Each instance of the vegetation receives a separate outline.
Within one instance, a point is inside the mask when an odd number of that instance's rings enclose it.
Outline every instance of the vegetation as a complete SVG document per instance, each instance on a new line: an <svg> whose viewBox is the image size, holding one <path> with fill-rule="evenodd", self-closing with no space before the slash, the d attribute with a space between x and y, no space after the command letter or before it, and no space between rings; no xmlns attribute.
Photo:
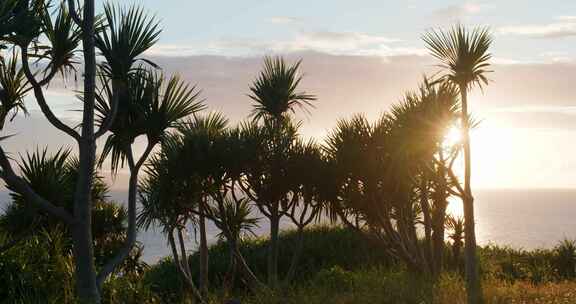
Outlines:
<svg viewBox="0 0 576 304"><path fill-rule="evenodd" d="M27 114L25 98L31 91L44 115L53 126L76 140L77 147L49 153L48 148L24 154L18 160L10 157L0 148L0 176L12 196L8 209L0 217L0 284L0 298L10 303L216 303L236 298L248 303L457 303L562 302L570 297L576 281L576 244L567 240L550 250L527 251L491 246L480 248L476 245L472 194L469 132L473 125L466 96L473 87L486 85L492 39L488 29L469 30L459 25L447 31L431 31L422 36L432 55L440 61L442 69L435 77L425 77L420 85L372 122L361 114L339 120L325 139L307 140L300 133L299 109L309 115L316 102L315 95L301 90L301 60L291 64L281 57L265 57L262 70L247 89L254 110L245 121L234 124L220 113L201 113L205 108L197 89L176 75L167 76L143 54L159 40L160 24L140 7L105 4L102 16L95 16L94 0L85 0L77 11L78 1L4 0L0 5L0 131L19 113ZM82 70L83 86L78 98L83 120L75 127L66 125L53 112L43 92L58 74L64 79ZM143 249L136 241L138 229L162 228L172 255L150 267L140 261ZM107 199L108 188L100 172L109 165L113 176L125 165L130 173L126 209ZM464 219L447 215L448 200L453 196L463 199ZM186 247L185 234L196 231L201 238L197 253ZM209 248L206 224L211 221L219 230L219 241ZM254 237L254 229L264 222L270 227L268 239ZM462 154L465 164L462 184L453 165ZM449 142L447 133L459 128L463 139ZM133 153L138 141L146 142L141 155ZM295 230L280 232L280 223L290 223ZM99 138L104 142L101 155L96 157L96 145ZM10 134L3 134L0 140L9 140Z"/></svg>
<svg viewBox="0 0 576 304"><path fill-rule="evenodd" d="M466 277L468 296L468 303L473 304L483 303L481 284L478 274L478 269L476 253L476 242L474 208L474 200L471 187L471 147L469 133L471 126L471 121L469 115L467 93L476 85L481 87L488 84L487 74L489 70L491 55L489 51L492 40L491 34L487 28L478 28L471 31L458 24L449 31L431 31L422 37L426 43L432 55L441 61L443 70L442 80L456 86L460 94L461 113L460 126L462 134L462 141L464 156L464 185L460 194L464 207L465 246L466 256Z"/></svg>

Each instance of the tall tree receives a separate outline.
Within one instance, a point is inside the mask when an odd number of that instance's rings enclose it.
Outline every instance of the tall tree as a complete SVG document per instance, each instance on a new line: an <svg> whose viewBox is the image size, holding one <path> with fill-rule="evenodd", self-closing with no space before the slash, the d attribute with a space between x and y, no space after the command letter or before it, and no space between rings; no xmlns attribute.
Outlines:
<svg viewBox="0 0 576 304"><path fill-rule="evenodd" d="M95 32L95 9L93 0L84 1L81 15L75 8L76 1L70 0L58 8L55 21L49 12L49 2L40 0L22 1L9 0L2 3L0 21L0 38L2 44L19 49L20 64L37 102L44 115L53 126L76 140L78 145L79 170L74 197L73 214L44 198L33 190L12 168L11 164L3 149L0 149L1 178L13 189L24 197L28 203L35 205L61 220L71 227L75 264L76 291L82 301L88 303L100 303L100 296L96 282L96 271L94 265L94 254L92 240L91 213L92 207L91 194L93 183L93 170L95 161L96 139L107 131L105 127L95 133L94 126L95 82L96 73ZM78 131L62 122L54 113L48 104L44 94L44 88L58 72L65 72L75 63L74 58L81 41L82 46L84 79L82 95L83 99L82 120ZM43 74L31 69L30 64L30 57L38 58L46 67Z"/></svg>
<svg viewBox="0 0 576 304"><path fill-rule="evenodd" d="M461 100L461 124L464 153L464 187L462 197L464 207L466 274L468 297L468 303L473 304L483 303L483 298L476 251L475 219L474 214L474 200L471 187L471 163L470 124L468 102L468 92L475 86L487 85L488 81L486 75L489 71L491 54L489 52L489 48L492 42L491 34L487 28L477 28L470 30L461 25L457 25L447 31L432 30L423 35L423 39L432 55L441 61L443 72L443 79L455 85L459 88Z"/></svg>
<svg viewBox="0 0 576 304"><path fill-rule="evenodd" d="M335 193L328 193L332 218L336 216L348 226L361 232L367 232L370 237L383 244L389 254L403 261L411 271L431 275L438 274L441 255L436 252L444 250L443 238L438 237L444 233L444 222L447 199L453 181L443 173L453 157L453 153L443 161L443 143L446 132L455 124L458 112L456 93L452 87L444 84L435 84L425 81L419 91L407 93L403 101L392 106L391 110L374 123L370 123L364 116L358 115L348 120L341 120L326 141L325 149L333 172L327 175L333 179ZM420 230L424 231L424 240L417 234Z"/></svg>
<svg viewBox="0 0 576 304"><path fill-rule="evenodd" d="M307 111L309 107L313 106L312 102L316 99L313 95L297 91L302 78L299 74L300 61L288 66L282 57L265 57L263 69L250 88L249 96L254 102L252 115L255 121L263 121L270 133L270 145L275 148L268 152L273 153L272 167L282 171L280 163L283 157L282 144L286 142L287 133L283 132L288 130L287 123L291 118L290 114L295 113L297 107ZM278 237L281 214L280 203L284 199L282 191L274 191L265 202L261 200L257 201L258 208L270 219L270 241L268 259L268 280L271 287L276 286L278 281ZM281 184L280 180L275 180Z"/></svg>
<svg viewBox="0 0 576 304"><path fill-rule="evenodd" d="M166 235L171 249L174 262L186 285L196 300L203 303L202 296L193 279L183 235L188 224L196 224L193 209L197 210L201 195L200 182L196 179L188 178L183 175L187 169L181 167L186 164L182 148L182 138L178 135L172 135L163 141L159 152L153 155L146 166L146 176L139 184L139 194L142 205L142 209L138 216L138 225L147 229L153 225L160 226Z"/></svg>
<svg viewBox="0 0 576 304"><path fill-rule="evenodd" d="M137 231L136 218L136 210L138 179L139 171L154 148L168 137L171 130L175 128L184 118L195 113L205 106L198 100L198 94L195 88L186 84L176 75L166 80L162 74L151 71L140 69L135 75L126 81L126 98L118 99L118 112L110 130L112 134L107 138L100 161L101 165L110 154L111 158L112 173L127 162L130 173L128 192L128 230L125 244L118 254L103 267L98 277L98 283L100 287L106 278L128 255L135 244ZM101 114L100 119L102 123L106 123L106 119L114 110L108 106L110 101L116 98L113 89L104 84L105 97L99 96L97 109ZM136 139L141 136L146 137L146 148L136 161L132 148Z"/></svg>

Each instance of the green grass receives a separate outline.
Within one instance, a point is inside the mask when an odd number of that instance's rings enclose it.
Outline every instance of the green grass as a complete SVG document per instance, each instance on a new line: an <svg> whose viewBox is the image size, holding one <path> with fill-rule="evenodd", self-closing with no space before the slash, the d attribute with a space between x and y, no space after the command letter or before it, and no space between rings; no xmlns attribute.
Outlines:
<svg viewBox="0 0 576 304"><path fill-rule="evenodd" d="M455 265L446 265L448 270L436 284L427 279L406 271L400 263L387 256L378 245L370 242L363 236L344 228L319 226L306 231L304 251L294 284L272 294L252 295L246 293L238 281L240 288L234 291L234 298L242 299L242 303L270 304L291 303L446 303L465 303L465 291L461 273ZM525 250L494 246L479 248L482 274L488 303L576 303L563 301L576 290L574 279L574 249L571 241L565 241L552 249ZM177 303L183 301L182 285L172 261L168 258L151 267L144 276L145 285L164 303ZM210 247L211 300L215 303L222 303L225 299L220 297L221 274L225 273L229 262L225 244L219 243ZM261 237L244 241L241 248L249 264L261 279L265 280L267 240ZM296 236L293 230L281 233L280 274L286 273L295 245ZM198 270L198 258L195 254L189 258L193 269Z"/></svg>
<svg viewBox="0 0 576 304"><path fill-rule="evenodd" d="M216 244L210 248L210 271L211 277L210 304L220 304L233 297L245 303L263 304L330 303L377 303L454 304L465 303L464 279L457 266L447 267L439 282L433 283L428 279L406 271L401 264L384 254L384 250L357 233L342 228L320 226L306 231L303 257L293 284L265 294L249 294L239 281L236 289L232 291L232 296L223 297L220 275L227 270L229 262L225 244ZM576 247L572 241L563 241L555 248L550 249L526 250L495 246L479 248L482 275L487 303L576 303L576 280L574 276ZM58 238L37 236L0 255L0 280L6 288L0 288L0 303L73 303L73 270L70 252L61 252ZM188 303L179 274L170 258L166 258L144 271L143 275L118 276L106 282L103 294L103 303L149 304L170 303ZM243 242L241 249L261 280L265 282L267 239L255 238ZM285 274L294 250L296 237L292 230L281 234L280 274ZM198 258L194 255L189 258L193 270L198 270Z"/></svg>

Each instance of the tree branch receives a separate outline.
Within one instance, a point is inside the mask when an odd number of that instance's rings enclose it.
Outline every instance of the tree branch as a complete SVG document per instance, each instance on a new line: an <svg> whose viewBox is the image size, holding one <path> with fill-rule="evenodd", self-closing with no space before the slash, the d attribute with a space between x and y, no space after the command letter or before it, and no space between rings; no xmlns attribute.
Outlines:
<svg viewBox="0 0 576 304"><path fill-rule="evenodd" d="M75 23L82 28L83 28L83 22L77 12L76 9L74 0L68 0L69 12L70 15Z"/></svg>
<svg viewBox="0 0 576 304"><path fill-rule="evenodd" d="M25 197L26 201L35 204L43 210L55 216L71 226L74 222L74 218L70 213L63 208L54 205L36 193L25 180L15 174L9 161L5 154L4 150L0 146L0 167L2 167L2 172L0 172L0 177L13 189Z"/></svg>
<svg viewBox="0 0 576 304"><path fill-rule="evenodd" d="M104 265L97 277L97 283L100 289L101 289L105 280L128 256L133 247L136 242L137 233L136 228L136 196L138 181L138 174L142 165L156 144L149 142L144 152L141 156L137 163L134 163L134 159L131 147L127 152L128 162L130 169L130 174L128 202L128 224L126 240L121 248L113 258Z"/></svg>
<svg viewBox="0 0 576 304"><path fill-rule="evenodd" d="M75 139L80 141L80 135L73 129L65 124L56 117L50 108L47 104L46 100L43 93L42 88L43 83L47 83L51 77L46 78L40 83L36 80L30 69L28 61L28 54L27 47L21 47L22 55L22 67L25 74L29 82L32 86L37 102L41 109L43 113L52 125ZM49 74L53 75L54 71Z"/></svg>

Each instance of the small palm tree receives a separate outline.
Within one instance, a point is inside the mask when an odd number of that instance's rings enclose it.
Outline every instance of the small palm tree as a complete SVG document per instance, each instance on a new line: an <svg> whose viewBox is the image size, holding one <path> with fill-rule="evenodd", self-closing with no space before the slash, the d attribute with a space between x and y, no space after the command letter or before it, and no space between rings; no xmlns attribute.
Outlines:
<svg viewBox="0 0 576 304"><path fill-rule="evenodd" d="M237 200L228 197L217 203L209 206L207 212L217 228L221 231L218 235L219 238L227 241L229 248L229 257L230 265L228 271L225 276L223 285L225 292L229 292L233 285L236 275L240 258L238 257L239 253L239 245L244 235L255 235L254 230L258 225L258 218L252 217L252 209L248 199L244 198Z"/></svg>
<svg viewBox="0 0 576 304"><path fill-rule="evenodd" d="M464 192L462 196L464 206L465 226L466 273L468 296L468 303L473 304L482 303L483 299L476 252L475 224L473 198L471 187L471 154L469 132L470 131L467 94L475 85L481 87L489 82L486 75L489 71L491 54L489 52L489 48L492 42L491 34L487 28L478 28L470 31L461 25L457 25L448 31L430 31L423 36L424 41L433 56L440 60L443 71L443 79L458 86L461 98L461 124L463 139L465 171L464 176Z"/></svg>
<svg viewBox="0 0 576 304"><path fill-rule="evenodd" d="M316 96L303 92L297 92L302 78L298 73L301 61L289 66L282 57L265 57L263 69L250 88L251 92L248 96L254 101L252 115L255 122L264 121L264 127L270 131L269 144L276 147L273 151L273 157L269 166L279 168L284 154L281 148L288 142L294 140L286 136L291 132L286 133L287 125L291 125L289 114L295 113L297 107L305 111L312 106ZM270 199L264 202L259 199L259 206L264 204L267 211L263 213L270 219L270 235L271 239L268 258L268 277L269 283L272 287L276 286L278 279L278 242L279 224L281 215L280 204L282 197L282 191L273 191L277 193L270 193ZM279 176L275 176L275 182L282 183ZM276 185L270 185L271 188L277 188Z"/></svg>
<svg viewBox="0 0 576 304"><path fill-rule="evenodd" d="M458 267L460 259L464 236L464 219L461 217L457 217L450 215L446 217L446 227L450 232L449 237L452 241L452 253L453 263L455 267Z"/></svg>
<svg viewBox="0 0 576 304"><path fill-rule="evenodd" d="M155 20L146 16L141 9L135 7L117 10L110 6L105 7L105 19L108 27L100 32L96 42L100 51L107 60L101 67L100 92L97 97L96 109L98 113L98 122L103 126L109 125L110 134L105 142L99 163L102 165L105 159L110 155L112 172L114 173L127 162L130 172L128 199L128 232L125 245L118 253L103 269L97 277L100 287L104 280L128 255L136 242L136 208L138 177L140 169L156 145L166 139L171 130L175 128L181 120L203 109L203 104L198 99L199 94L194 86L189 85L176 75L166 79L163 74L134 65L139 59L155 67L150 61L138 57L156 42L160 31ZM145 150L139 159L135 159L132 149L133 142L140 136L146 137L147 143Z"/></svg>

